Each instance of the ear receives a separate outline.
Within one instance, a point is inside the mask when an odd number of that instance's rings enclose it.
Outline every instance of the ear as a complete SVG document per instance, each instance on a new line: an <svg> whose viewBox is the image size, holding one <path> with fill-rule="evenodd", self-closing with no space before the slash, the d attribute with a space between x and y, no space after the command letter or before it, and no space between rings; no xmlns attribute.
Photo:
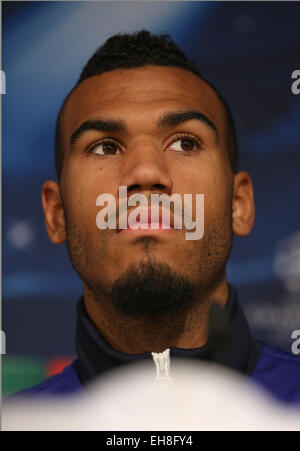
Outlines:
<svg viewBox="0 0 300 451"><path fill-rule="evenodd" d="M235 234L241 236L245 236L249 234L253 228L255 216L255 209L253 188L251 178L249 174L245 171L241 171L235 175L234 180L233 204L232 208L233 230Z"/></svg>
<svg viewBox="0 0 300 451"><path fill-rule="evenodd" d="M64 242L66 238L65 227L65 218L64 213L59 186L56 182L49 180L43 184L42 189L42 207L43 205L45 223L49 238L55 244L60 244Z"/></svg>

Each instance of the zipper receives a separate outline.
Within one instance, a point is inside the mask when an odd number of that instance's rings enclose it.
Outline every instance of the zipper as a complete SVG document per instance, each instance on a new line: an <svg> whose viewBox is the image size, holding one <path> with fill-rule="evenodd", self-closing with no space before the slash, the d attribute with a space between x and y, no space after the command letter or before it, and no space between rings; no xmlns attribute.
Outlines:
<svg viewBox="0 0 300 451"><path fill-rule="evenodd" d="M156 368L156 378L154 382L154 386L161 385L168 385L172 383L172 380L170 376L170 349L166 349L164 352L158 353L151 352Z"/></svg>

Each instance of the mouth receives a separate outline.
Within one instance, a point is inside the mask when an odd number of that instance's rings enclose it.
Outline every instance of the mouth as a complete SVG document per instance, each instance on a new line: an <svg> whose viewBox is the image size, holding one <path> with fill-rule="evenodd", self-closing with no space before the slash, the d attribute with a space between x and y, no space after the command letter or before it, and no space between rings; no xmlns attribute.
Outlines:
<svg viewBox="0 0 300 451"><path fill-rule="evenodd" d="M168 233L175 232L174 225L174 215L170 212L164 212L160 209L156 211L151 212L151 208L147 209L143 209L139 208L139 212L134 218L131 214L132 210L128 215L126 223L127 227L118 228L117 231L118 233L127 234L147 234Z"/></svg>
<svg viewBox="0 0 300 451"><path fill-rule="evenodd" d="M133 229L129 227L126 229L116 231L123 235L142 235L163 234L175 232L175 229L171 228L165 229L161 227L161 224L154 224L153 225L158 227L156 228L144 228L140 227L136 229Z"/></svg>

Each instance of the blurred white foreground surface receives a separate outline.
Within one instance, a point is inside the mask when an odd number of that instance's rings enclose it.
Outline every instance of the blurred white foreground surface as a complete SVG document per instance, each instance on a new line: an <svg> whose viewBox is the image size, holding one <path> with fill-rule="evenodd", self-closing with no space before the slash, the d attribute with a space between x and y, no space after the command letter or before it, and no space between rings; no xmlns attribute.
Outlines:
<svg viewBox="0 0 300 451"><path fill-rule="evenodd" d="M104 430L109 431L143 430L158 431L233 430L300 430L300 410L293 409L275 401L259 388L233 371L211 364L177 359L172 361L171 370L172 384L154 386L155 372L152 362L136 363L111 372L89 387L87 395L68 397L64 399L14 402L5 404L2 413L2 429L8 431L47 431L51 430L86 431Z"/></svg>

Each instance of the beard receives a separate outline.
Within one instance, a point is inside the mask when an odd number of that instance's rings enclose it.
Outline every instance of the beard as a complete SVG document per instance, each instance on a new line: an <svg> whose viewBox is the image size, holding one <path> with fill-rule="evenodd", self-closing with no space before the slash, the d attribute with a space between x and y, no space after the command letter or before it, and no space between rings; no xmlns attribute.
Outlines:
<svg viewBox="0 0 300 451"><path fill-rule="evenodd" d="M161 352L168 347L177 345L183 333L206 327L207 317L210 301L215 291L225 278L225 266L231 250L233 236L231 211L228 207L228 214L207 231L204 239L190 247L174 264L158 259L146 251L154 244L150 237L143 237L140 244L144 247L144 256L141 260L130 265L116 278L111 278L108 264L112 256L107 247L107 239L104 231L95 243L95 237L84 227L79 227L78 222L65 215L66 221L67 248L72 265L86 287L85 298L86 307L92 320L108 342L117 349L137 353L147 350Z"/></svg>
<svg viewBox="0 0 300 451"><path fill-rule="evenodd" d="M145 257L137 263L132 264L115 280L108 281L108 274L98 269L105 266L106 261L110 260L105 234L115 231L103 231L97 240L96 245L92 235L87 228L79 226L77 222L69 215L64 207L66 226L66 243L69 256L73 267L92 295L95 301L111 305L117 315L139 319L152 319L157 321L167 317L182 318L197 305L207 306L209 297L225 278L225 266L230 254L233 240L232 217L232 195L222 215L211 227L206 229L205 236L194 245L180 260L179 269L159 260L147 253L152 238L147 237L139 238L145 245Z"/></svg>
<svg viewBox="0 0 300 451"><path fill-rule="evenodd" d="M182 271L175 270L168 264L156 260L152 257L147 257L143 260L129 266L127 270L111 283L107 283L107 279L98 271L93 271L92 268L99 268L100 264L96 265L94 261L95 249L92 244L92 240L88 234L83 234L81 230L73 223L68 222L67 233L67 248L72 265L93 296L96 302L108 302L119 315L127 317L159 320L166 316L174 318L185 314L198 304L207 305L207 300L225 277L225 264L230 254L233 238L232 225L230 220L221 227L216 228L206 235L206 240L200 253L196 248L191 252L186 260L189 262L188 266L183 264ZM147 246L148 238L145 238L145 246Z"/></svg>
<svg viewBox="0 0 300 451"><path fill-rule="evenodd" d="M168 265L152 260L131 265L127 271L117 280L113 284L108 294L108 296L112 304L118 312L124 315L134 317L143 317L156 318L167 314L171 315L183 313L194 305L196 296L196 292L195 288L188 278L171 269Z"/></svg>

